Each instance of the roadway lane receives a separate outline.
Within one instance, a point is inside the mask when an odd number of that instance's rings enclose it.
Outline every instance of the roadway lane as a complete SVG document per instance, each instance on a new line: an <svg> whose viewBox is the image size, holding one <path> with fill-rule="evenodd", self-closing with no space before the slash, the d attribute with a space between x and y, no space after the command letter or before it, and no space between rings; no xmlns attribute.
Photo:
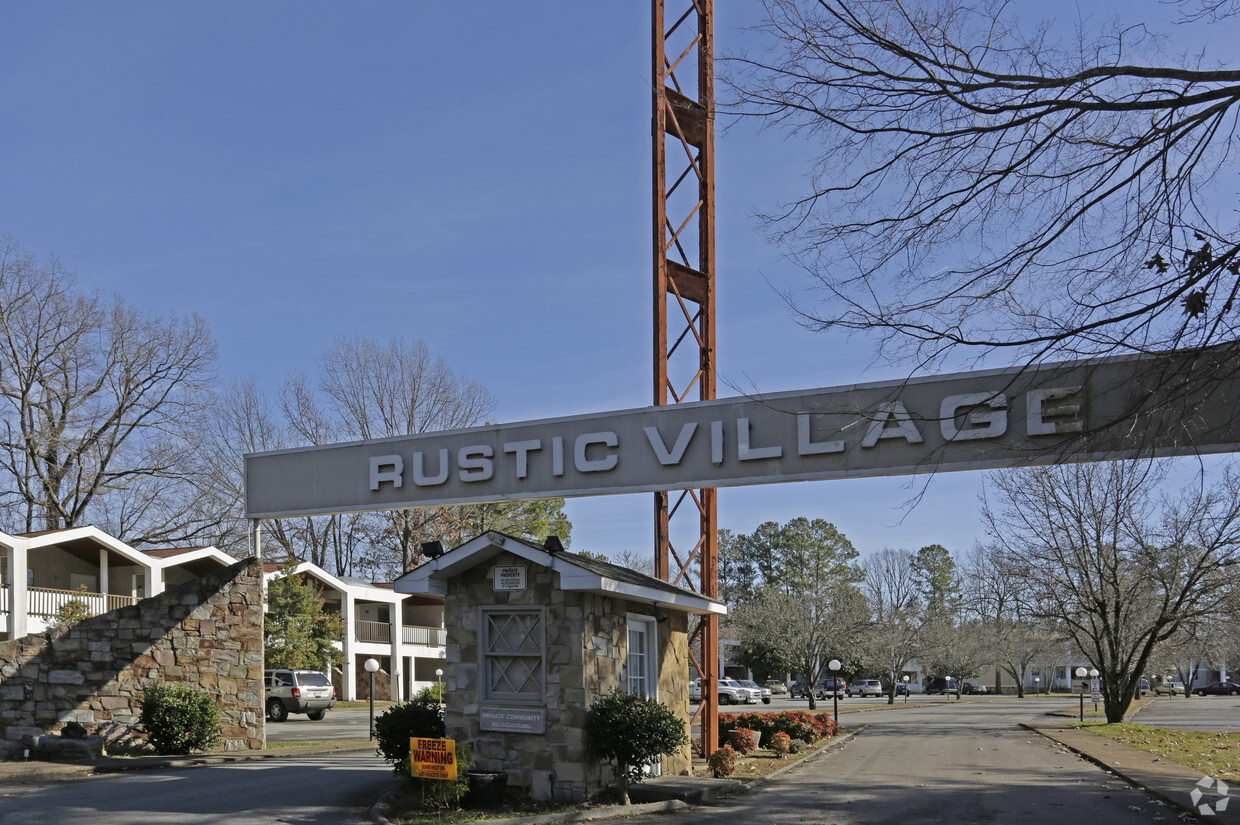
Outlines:
<svg viewBox="0 0 1240 825"><path fill-rule="evenodd" d="M1017 724L1056 708L1072 708L1072 700L995 700L955 702L843 716L843 723L868 725L855 740L726 803L726 822L759 822L763 825L919 825L923 823L970 825L985 823L1052 825L1075 822L1133 825L1176 821L1176 813L1151 801L1147 795ZM716 825L724 814L720 808L708 807L675 815L677 825ZM654 818L637 818L625 825L659 822Z"/></svg>
<svg viewBox="0 0 1240 825"><path fill-rule="evenodd" d="M279 822L295 825L351 825L368 821L367 811L385 792L399 783L388 765L373 754L348 752L306 757L255 760L191 768L142 772L77 780L46 786L8 786L0 803L0 821L6 825L38 825L79 822L101 825L266 825Z"/></svg>
<svg viewBox="0 0 1240 825"><path fill-rule="evenodd" d="M1189 698L1181 697L1161 697L1151 702L1138 714L1130 720L1141 724L1159 727L1204 731L1220 731L1235 732L1240 731L1240 697L1222 696L1199 697L1195 695Z"/></svg>
<svg viewBox="0 0 1240 825"><path fill-rule="evenodd" d="M276 723L268 721L266 725L268 743L283 743L350 739L367 739L369 734L369 710L329 710L322 721L314 721L303 715L291 714L285 722ZM375 713L377 718L383 711L379 710Z"/></svg>

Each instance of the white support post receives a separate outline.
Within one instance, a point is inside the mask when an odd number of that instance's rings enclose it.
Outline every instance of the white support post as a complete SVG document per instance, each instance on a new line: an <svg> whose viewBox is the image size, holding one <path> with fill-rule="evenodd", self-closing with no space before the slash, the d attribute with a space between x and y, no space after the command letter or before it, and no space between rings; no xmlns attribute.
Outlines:
<svg viewBox="0 0 1240 825"><path fill-rule="evenodd" d="M250 543L252 555L261 562L262 561L261 540L261 519L253 519L250 523Z"/></svg>
<svg viewBox="0 0 1240 825"><path fill-rule="evenodd" d="M16 639L28 634L28 626L29 596L27 587L28 567L27 547L24 543L18 539L9 549L9 634L9 639Z"/></svg>
<svg viewBox="0 0 1240 825"><path fill-rule="evenodd" d="M109 554L106 548L100 548L99 553L99 592L105 596L104 603L106 611L107 600L106 597L110 591L109 572L109 566L108 562Z"/></svg>
<svg viewBox="0 0 1240 825"><path fill-rule="evenodd" d="M398 602L390 607L390 635L391 641L390 664L391 699L396 702L402 701L401 685L403 678L403 620L401 606Z"/></svg>
<svg viewBox="0 0 1240 825"><path fill-rule="evenodd" d="M342 674L343 701L357 701L356 678L356 666L353 641L355 630L355 605L353 596L347 590L342 594L341 605L341 617L343 628L342 651L343 655Z"/></svg>

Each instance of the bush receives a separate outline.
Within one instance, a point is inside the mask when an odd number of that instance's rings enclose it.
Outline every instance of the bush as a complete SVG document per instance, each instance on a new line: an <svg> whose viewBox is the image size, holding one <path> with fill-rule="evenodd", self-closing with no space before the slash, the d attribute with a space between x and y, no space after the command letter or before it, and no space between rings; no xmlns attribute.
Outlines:
<svg viewBox="0 0 1240 825"><path fill-rule="evenodd" d="M789 753L791 749L791 738L788 734L781 732L777 732L771 738L769 744L769 749L777 756L781 759Z"/></svg>
<svg viewBox="0 0 1240 825"><path fill-rule="evenodd" d="M375 735L376 745L384 760L393 766L393 771L400 773L403 765L406 772L409 753L410 738L444 738L445 730L441 706L437 700L420 695L410 702L394 705L375 719Z"/></svg>
<svg viewBox="0 0 1240 825"><path fill-rule="evenodd" d="M219 719L219 710L211 696L184 683L159 682L148 686L144 691L138 728L148 734L149 741L159 755L170 755L209 750L220 741L222 731Z"/></svg>
<svg viewBox="0 0 1240 825"><path fill-rule="evenodd" d="M420 689L416 696L417 699L437 703L442 705L444 701L445 690L442 682L437 682Z"/></svg>
<svg viewBox="0 0 1240 825"><path fill-rule="evenodd" d="M725 745L711 754L708 759L708 766L714 778L724 778L731 775L735 769L737 758L736 752L729 746Z"/></svg>
<svg viewBox="0 0 1240 825"><path fill-rule="evenodd" d="M429 811L441 811L454 809L460 807L460 802L469 790L469 779L468 774L474 763L472 749L462 741L455 742L458 777L456 781L446 780L428 779L412 776L408 753L408 738L405 739L406 757L400 764L398 770L405 779L408 800L417 802L422 809Z"/></svg>
<svg viewBox="0 0 1240 825"><path fill-rule="evenodd" d="M800 739L790 739L789 746L790 744L789 752L794 755L800 753L810 746L809 744Z"/></svg>
<svg viewBox="0 0 1240 825"><path fill-rule="evenodd" d="M734 750L741 756L745 756L750 752L757 748L757 741L753 730L745 728L739 728L729 732L729 743Z"/></svg>
<svg viewBox="0 0 1240 825"><path fill-rule="evenodd" d="M615 763L617 779L624 804L628 803L628 786L641 780L645 767L663 755L672 754L688 741L682 721L664 705L656 700L617 691L597 700L587 712L584 729L586 746L591 753Z"/></svg>

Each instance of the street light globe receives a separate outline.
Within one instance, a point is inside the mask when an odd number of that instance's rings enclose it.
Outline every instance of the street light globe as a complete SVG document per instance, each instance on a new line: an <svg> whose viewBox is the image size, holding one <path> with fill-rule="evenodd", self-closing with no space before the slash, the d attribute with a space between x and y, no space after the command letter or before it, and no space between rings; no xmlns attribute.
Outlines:
<svg viewBox="0 0 1240 825"><path fill-rule="evenodd" d="M1088 671L1091 678L1095 678L1099 676L1099 672L1096 668L1092 668Z"/></svg>
<svg viewBox="0 0 1240 825"><path fill-rule="evenodd" d="M441 669L436 669L435 673L437 677L441 677L443 674L443 670Z"/></svg>
<svg viewBox="0 0 1240 825"><path fill-rule="evenodd" d="M1087 675L1088 671L1083 667L1077 667L1075 671L1075 675L1079 678L1083 678Z"/></svg>
<svg viewBox="0 0 1240 825"><path fill-rule="evenodd" d="M828 668L832 671L837 671L842 667L841 662L837 659L831 659L828 664Z"/></svg>
<svg viewBox="0 0 1240 825"><path fill-rule="evenodd" d="M906 683L910 681L910 677L907 675L902 676L904 682Z"/></svg>
<svg viewBox="0 0 1240 825"><path fill-rule="evenodd" d="M374 673L379 670L379 662L373 658L368 658L364 663L364 667L367 672Z"/></svg>

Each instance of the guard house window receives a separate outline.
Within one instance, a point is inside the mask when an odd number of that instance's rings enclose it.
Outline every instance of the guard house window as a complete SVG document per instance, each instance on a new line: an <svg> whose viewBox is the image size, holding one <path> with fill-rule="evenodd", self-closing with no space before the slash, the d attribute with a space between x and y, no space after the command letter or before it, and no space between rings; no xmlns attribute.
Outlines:
<svg viewBox="0 0 1240 825"><path fill-rule="evenodd" d="M654 636L653 621L648 617L629 614L627 618L628 633L627 631L628 647L625 669L627 691L632 694L651 698L655 697L654 665L651 650Z"/></svg>
<svg viewBox="0 0 1240 825"><path fill-rule="evenodd" d="M482 624L484 636L482 642L485 697L493 700L541 703L545 701L545 617L542 609L502 609L483 609Z"/></svg>

